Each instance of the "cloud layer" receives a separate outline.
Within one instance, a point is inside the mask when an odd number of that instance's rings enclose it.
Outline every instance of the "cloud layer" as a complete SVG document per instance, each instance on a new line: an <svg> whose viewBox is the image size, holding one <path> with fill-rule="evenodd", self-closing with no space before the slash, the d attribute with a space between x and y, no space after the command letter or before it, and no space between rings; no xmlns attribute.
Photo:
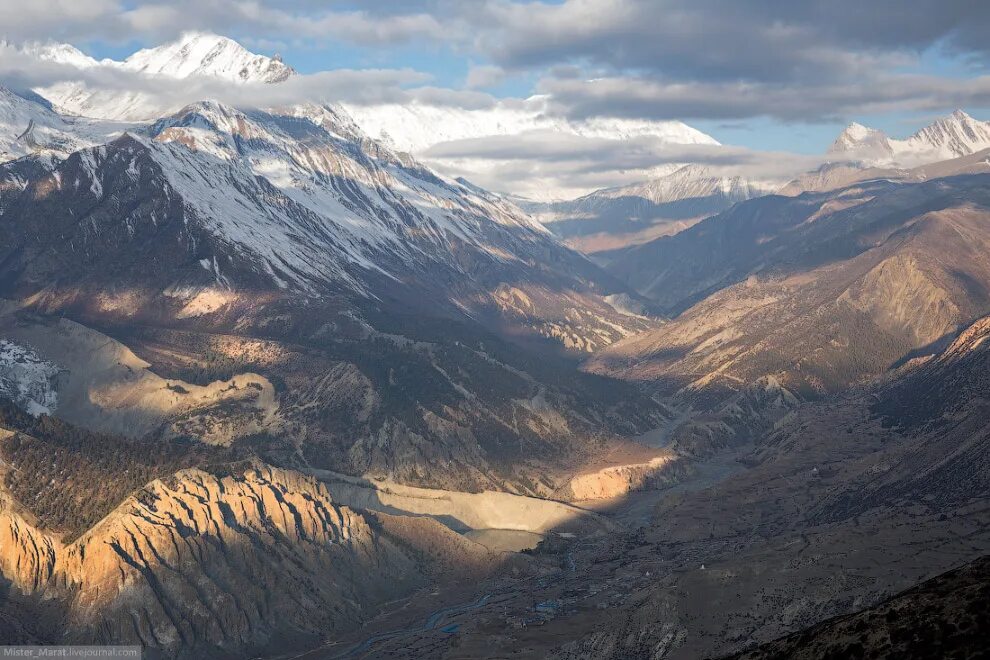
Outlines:
<svg viewBox="0 0 990 660"><path fill-rule="evenodd" d="M357 4L349 0L88 0L34 0L28 3L0 3L0 37L11 41L46 40L86 43L155 45L193 29L225 34L257 48L346 49L370 55L375 67L343 69L298 76L280 85L242 85L211 80L150 79L115 67L97 67L80 72L60 65L25 60L8 48L0 49L0 81L19 88L42 87L74 79L104 90L138 91L171 107L210 97L240 106L269 106L311 101L336 101L354 104L423 103L469 109L520 104L521 99L498 99L486 92L524 81L527 90L547 96L544 113L577 121L599 118L748 121L763 117L785 126L793 122L835 122L872 115L945 112L956 107L990 107L990 40L990 3L967 0L803 0L552 0L382 0ZM729 172L772 178L815 165L812 158L735 148L687 147L682 149L645 138L615 141L536 132L522 135L456 141L436 146L425 155L436 165L501 190L567 190L578 192L603 185L627 183L676 162L702 162ZM436 79L455 60L462 71L459 89L436 85ZM417 71L404 65L409 52L416 52ZM954 75L939 73L949 62Z"/></svg>
<svg viewBox="0 0 990 660"><path fill-rule="evenodd" d="M797 174L819 166L824 157L764 151L721 145L677 145L647 136L633 137L620 140L569 135L546 131L533 131L518 135L485 137L446 142L430 148L422 156L439 169L465 177L484 187L539 199L551 197L574 197L599 188L630 184L669 171L669 166L690 163L708 166L713 174L748 177L755 180L785 182Z"/></svg>
<svg viewBox="0 0 990 660"><path fill-rule="evenodd" d="M30 3L0 3L0 33L12 40L42 39L158 43L191 29L214 31L256 44L298 44L320 48L343 44L372 51L406 46L434 50L441 65L444 57L456 56L474 61L463 83L470 89L492 88L514 75L538 76L538 90L556 96L552 111L571 117L597 116L698 119L740 119L756 117L812 121L895 110L926 111L986 103L986 81L975 76L953 81L921 72L918 58L935 52L982 69L990 56L990 3L967 0L916 0L907 5L900 0L735 0L566 0L557 3L520 0L418 0L359 3L307 0L147 0L130 4L119 0L35 0Z"/></svg>

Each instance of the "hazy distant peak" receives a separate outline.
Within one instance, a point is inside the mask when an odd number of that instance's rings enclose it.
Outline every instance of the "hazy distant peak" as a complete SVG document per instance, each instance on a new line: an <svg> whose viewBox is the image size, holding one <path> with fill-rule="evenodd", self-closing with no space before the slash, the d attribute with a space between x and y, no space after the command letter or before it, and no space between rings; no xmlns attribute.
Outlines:
<svg viewBox="0 0 990 660"><path fill-rule="evenodd" d="M912 166L965 156L990 147L990 123L975 119L960 108L948 115L939 118L904 140L890 138L882 131L853 122L846 127L828 150L829 154L871 165L894 166Z"/></svg>

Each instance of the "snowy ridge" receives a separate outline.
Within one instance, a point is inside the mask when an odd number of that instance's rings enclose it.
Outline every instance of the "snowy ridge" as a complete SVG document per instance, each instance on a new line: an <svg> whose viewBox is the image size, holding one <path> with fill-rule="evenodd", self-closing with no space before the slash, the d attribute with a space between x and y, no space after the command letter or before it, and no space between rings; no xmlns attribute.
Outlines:
<svg viewBox="0 0 990 660"><path fill-rule="evenodd" d="M394 276L393 269L436 261L453 268L451 242L456 240L501 261L514 260L554 241L543 227L513 207L482 196L457 183L445 181L406 156L400 156L363 136L339 109L314 105L293 107L277 111L245 113L219 103L203 101L155 123L139 141L151 154L193 215L234 252L248 258L281 286L316 291L323 282L338 282L366 294L353 268ZM203 266L225 285L222 264L214 261ZM91 160L95 163L105 156L105 149L94 149Z"/></svg>
<svg viewBox="0 0 990 660"><path fill-rule="evenodd" d="M834 157L858 161L870 166L895 166L910 167L965 156L990 147L990 122L977 120L961 110L956 110L950 115L939 119L904 140L891 138L882 131L853 123L844 130L829 149L828 154Z"/></svg>
<svg viewBox="0 0 990 660"><path fill-rule="evenodd" d="M664 216L664 205L679 205L673 215L684 218L708 216L737 202L773 193L783 184L778 181L758 181L739 176L724 176L703 165L673 166L670 173L642 182L625 186L603 189L570 201L543 203L521 200L516 202L546 225L568 220L595 219L608 222L618 228L625 225L630 220Z"/></svg>
<svg viewBox="0 0 990 660"><path fill-rule="evenodd" d="M717 174L710 167L699 165L686 165L667 175L636 184L602 190L587 196L609 199L633 196L643 198L655 204L661 204L688 199L720 195L733 202L741 201L771 193L780 186L779 182L754 181L740 176L728 176Z"/></svg>
<svg viewBox="0 0 990 660"><path fill-rule="evenodd" d="M40 59L85 69L96 67L105 67L138 73L149 77L160 76L177 79L193 77L210 77L237 83L276 83L285 80L296 72L278 59L252 53L229 38L202 32L185 33L178 41L154 48L140 50L122 61L107 59L97 61L68 44L26 44L22 50ZM94 90L79 82L66 82L35 90L48 99L60 110L68 114L121 121L149 121L178 108L163 108L149 95L140 91Z"/></svg>
<svg viewBox="0 0 990 660"><path fill-rule="evenodd" d="M38 101L25 98L0 85L0 163L32 154L48 154L63 157L74 151L106 141L121 131L123 126L105 122L66 118L54 112Z"/></svg>
<svg viewBox="0 0 990 660"><path fill-rule="evenodd" d="M493 136L516 135L530 131L545 130L594 138L625 139L636 137L651 136L672 144L699 144L718 145L717 140L679 121L649 121L603 118L574 121L548 115L546 96L534 96L525 100L522 105L501 103L492 108L473 110L417 104L404 105L390 104L371 106L344 105L346 109L370 136L381 140L398 150L417 153L440 143L464 139Z"/></svg>
<svg viewBox="0 0 990 660"><path fill-rule="evenodd" d="M468 138L516 134L536 130L551 130L588 137L619 139L642 136L652 136L676 144L719 144L713 138L678 121L649 121L602 118L575 121L547 116L548 100L546 96L534 96L523 101L503 102L491 108L474 110L422 104L345 105L344 109L370 137L381 140L398 151L417 153L442 142ZM62 44L31 44L26 49L39 58L85 68L97 66L115 67L148 75L182 79L197 76L212 77L235 82L278 83L294 75L294 70L278 59L252 53L230 39L213 34L196 32L186 34L174 42L136 52L122 62L110 60L95 61L71 46ZM91 90L77 82L36 90L62 110L77 115L131 121L149 121L180 108L160 108L149 96L136 91L126 93Z"/></svg>
<svg viewBox="0 0 990 660"><path fill-rule="evenodd" d="M0 396L8 397L29 413L36 416L42 414L52 414L57 406L57 395L55 387L55 381L60 369L53 363L43 360L31 349L14 343L5 339L0 339Z"/></svg>

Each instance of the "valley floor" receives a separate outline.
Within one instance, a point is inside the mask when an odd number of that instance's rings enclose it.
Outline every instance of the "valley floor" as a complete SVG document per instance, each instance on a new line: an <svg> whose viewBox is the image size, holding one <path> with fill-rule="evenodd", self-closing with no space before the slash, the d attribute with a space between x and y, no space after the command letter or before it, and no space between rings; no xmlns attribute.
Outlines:
<svg viewBox="0 0 990 660"><path fill-rule="evenodd" d="M449 612L435 627L415 626L440 609L439 594L421 594L404 601L334 646L304 657L334 658L336 650L374 639L353 658L688 658L718 657L805 628L831 616L857 611L933 576L990 553L990 504L979 498L946 507L920 496L855 512L841 512L835 495L858 484L861 472L895 463L911 442L866 416L856 402L811 406L800 418L806 429L788 453L758 460L760 449L750 445L717 455L692 467L676 485L577 504L610 520L615 528L607 533L549 533L539 547L528 553L534 561L512 575L502 571L475 588L442 596L443 603L474 603L478 606ZM842 432L832 430L827 443L820 442L826 423L833 426L842 419ZM383 630L404 630L395 636L375 637Z"/></svg>

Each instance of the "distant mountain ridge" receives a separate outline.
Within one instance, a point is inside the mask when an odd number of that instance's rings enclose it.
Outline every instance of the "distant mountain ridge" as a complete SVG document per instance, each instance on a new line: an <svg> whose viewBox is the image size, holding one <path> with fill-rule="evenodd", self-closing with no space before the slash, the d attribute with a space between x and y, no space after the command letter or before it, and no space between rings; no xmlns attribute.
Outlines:
<svg viewBox="0 0 990 660"><path fill-rule="evenodd" d="M419 152L439 142L496 135L511 135L534 130L551 130L589 137L620 139L636 136L651 136L675 144L719 144L713 138L678 121L648 121L602 118L577 121L548 116L546 96L534 96L516 104L501 103L486 109L470 110L422 103L362 105L349 103L341 104L367 134L400 151ZM43 59L84 69L101 66L154 76L182 79L199 76L240 83L280 83L297 73L279 58L253 54L232 39L209 33L189 32L174 42L138 51L122 61L95 60L68 44L33 44L26 47L26 52ZM64 83L37 91L66 112L105 119L147 121L180 108L162 108L141 92L112 92L91 90L81 83Z"/></svg>
<svg viewBox="0 0 990 660"><path fill-rule="evenodd" d="M631 185L600 190L574 200L548 203L521 203L521 207L527 210L570 245L587 253L594 253L640 243L682 231L699 220L724 210L738 202L774 192L780 186L779 182L758 181L722 174L705 165L684 165L666 175Z"/></svg>
<svg viewBox="0 0 990 660"><path fill-rule="evenodd" d="M990 238L985 221L990 202L990 174L980 173L901 182L879 179L855 183L832 191L788 197L773 195L743 202L678 234L609 255L609 269L673 317L670 323L618 343L592 356L588 365L596 371L694 392L732 390L765 377L775 377L788 390L809 398L827 395L867 380L934 346L970 319L990 313L990 261L986 256Z"/></svg>
<svg viewBox="0 0 990 660"><path fill-rule="evenodd" d="M31 154L46 154L63 157L76 150L106 141L123 128L112 123L78 118L65 117L52 110L39 101L17 93L0 85L0 163Z"/></svg>
<svg viewBox="0 0 990 660"><path fill-rule="evenodd" d="M990 147L990 122L975 119L960 109L947 116L942 117L903 140L891 138L882 131L864 126L854 122L845 128L828 150L829 157L859 160L868 165L892 165L911 166L965 156Z"/></svg>

